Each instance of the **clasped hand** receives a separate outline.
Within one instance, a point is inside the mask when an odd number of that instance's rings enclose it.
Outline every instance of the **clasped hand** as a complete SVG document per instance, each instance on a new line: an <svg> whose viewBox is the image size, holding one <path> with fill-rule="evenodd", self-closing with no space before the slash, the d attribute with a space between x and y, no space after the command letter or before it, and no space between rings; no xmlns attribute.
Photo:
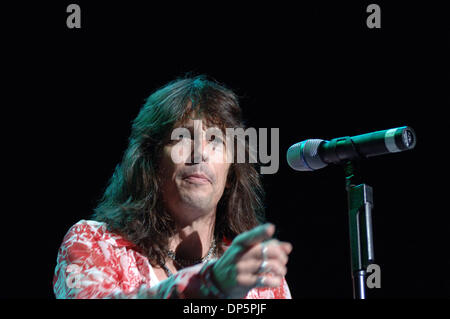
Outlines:
<svg viewBox="0 0 450 319"><path fill-rule="evenodd" d="M236 299L245 297L249 290L256 287L277 287L281 285L283 278L287 272L286 265L288 261L288 256L292 250L292 245L287 242L282 242L272 238L275 231L275 226L271 223L258 226L251 230L243 233L237 236L221 258L218 259L212 269L215 282L226 296L230 298Z"/></svg>

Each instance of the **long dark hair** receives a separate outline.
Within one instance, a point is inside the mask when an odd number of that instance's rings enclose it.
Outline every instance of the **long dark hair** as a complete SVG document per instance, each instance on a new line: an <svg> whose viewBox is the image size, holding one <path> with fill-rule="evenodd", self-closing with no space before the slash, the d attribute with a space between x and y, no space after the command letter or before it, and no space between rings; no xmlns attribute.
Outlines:
<svg viewBox="0 0 450 319"><path fill-rule="evenodd" d="M94 210L93 219L106 223L109 229L120 234L133 243L147 256L153 265L164 263L169 239L175 232L175 224L170 213L165 210L160 192L160 181L158 166L163 147L168 141L174 126L194 111L202 114L206 120L222 128L244 128L241 110L236 95L224 86L203 76L181 78L169 83L149 96L133 123L128 147L124 153L122 161L116 168L98 205ZM258 225L264 220L263 190L259 175L253 163L238 163L234 160L229 170L226 188L217 206L214 236L221 252L223 238L232 239L237 235Z"/></svg>

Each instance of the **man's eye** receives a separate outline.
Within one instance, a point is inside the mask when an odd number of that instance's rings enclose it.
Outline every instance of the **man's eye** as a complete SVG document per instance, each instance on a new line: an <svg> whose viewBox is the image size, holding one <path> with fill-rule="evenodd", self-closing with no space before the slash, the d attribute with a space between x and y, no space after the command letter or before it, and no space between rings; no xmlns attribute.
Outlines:
<svg viewBox="0 0 450 319"><path fill-rule="evenodd" d="M175 144L183 140L184 136L182 135L178 135L180 136L176 136L172 137L170 141L168 142L171 144Z"/></svg>
<svg viewBox="0 0 450 319"><path fill-rule="evenodd" d="M184 139L192 139L192 137L181 135L180 135L174 139L177 141L180 141Z"/></svg>
<svg viewBox="0 0 450 319"><path fill-rule="evenodd" d="M223 139L218 136L214 135L212 135L209 139L210 142L219 143L223 143Z"/></svg>

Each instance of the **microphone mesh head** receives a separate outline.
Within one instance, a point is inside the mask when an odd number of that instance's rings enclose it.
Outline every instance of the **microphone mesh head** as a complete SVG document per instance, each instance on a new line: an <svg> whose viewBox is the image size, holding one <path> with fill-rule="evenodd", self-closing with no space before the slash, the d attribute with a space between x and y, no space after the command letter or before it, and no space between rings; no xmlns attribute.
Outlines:
<svg viewBox="0 0 450 319"><path fill-rule="evenodd" d="M289 166L295 170L302 171L311 171L319 169L327 166L327 163L323 162L318 153L319 146L325 140L319 139L311 139L304 141L300 142L293 145L288 149L287 155L287 159Z"/></svg>

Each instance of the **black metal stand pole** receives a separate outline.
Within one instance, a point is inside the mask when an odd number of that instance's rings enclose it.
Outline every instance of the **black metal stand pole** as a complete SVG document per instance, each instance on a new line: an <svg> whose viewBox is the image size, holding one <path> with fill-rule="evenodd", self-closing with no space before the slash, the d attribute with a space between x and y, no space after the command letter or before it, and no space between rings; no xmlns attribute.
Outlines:
<svg viewBox="0 0 450 319"><path fill-rule="evenodd" d="M358 173L356 168L353 162L347 162L344 167L346 183L346 188L348 196L349 226L352 275L353 285L353 293L354 299L366 299L366 274L367 266L374 262L374 257L372 223L373 191L371 186L364 184L357 185Z"/></svg>

